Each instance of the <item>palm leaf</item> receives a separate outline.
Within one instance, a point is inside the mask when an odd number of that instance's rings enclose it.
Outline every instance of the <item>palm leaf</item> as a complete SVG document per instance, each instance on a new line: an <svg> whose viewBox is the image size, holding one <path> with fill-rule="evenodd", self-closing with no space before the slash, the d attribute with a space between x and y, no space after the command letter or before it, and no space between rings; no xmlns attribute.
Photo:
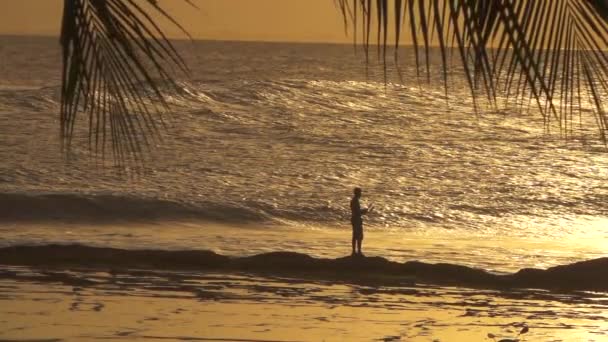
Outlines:
<svg viewBox="0 0 608 342"><path fill-rule="evenodd" d="M438 46L441 52L442 70L447 95L448 56L456 56L463 68L476 108L482 94L490 105L497 106L502 98L506 105L535 103L548 128L557 124L565 136L574 136L577 112L580 126L589 121L582 118L585 113L592 112L602 140L606 142L606 131L608 127L608 116L605 111L605 98L608 93L608 56L605 51L608 46L608 2L604 0L412 0L400 1L378 0L374 2L363 0L337 0L344 13L353 12L357 6L366 17L356 23L345 16L348 25L364 25L368 36L375 26L378 46L386 46L387 30L392 30L398 40L405 35L400 31L408 30L418 68L425 68L428 76L430 69L428 58L430 46ZM359 41L369 54L369 39ZM426 56L423 63L418 57L420 51ZM395 15L392 26L387 25L391 20L391 10ZM369 23L375 19L375 25Z"/></svg>
<svg viewBox="0 0 608 342"><path fill-rule="evenodd" d="M60 117L63 152L70 153L76 125L78 120L88 123L89 150L104 157L110 148L115 161L119 164L129 160L138 160L142 151L151 145L151 140L160 139L160 128L163 124L162 115L170 109L163 93L165 89L180 90L172 76L177 69L187 73L186 65L172 44L152 17L152 11L170 21L187 34L185 30L166 12L159 6L156 0L65 0L61 38L63 57L63 67Z"/></svg>

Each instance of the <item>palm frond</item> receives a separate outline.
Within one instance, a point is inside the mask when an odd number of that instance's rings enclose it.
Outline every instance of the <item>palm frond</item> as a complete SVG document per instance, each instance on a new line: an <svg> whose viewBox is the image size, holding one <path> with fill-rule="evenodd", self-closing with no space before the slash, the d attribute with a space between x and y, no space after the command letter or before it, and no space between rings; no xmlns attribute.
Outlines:
<svg viewBox="0 0 608 342"><path fill-rule="evenodd" d="M573 135L577 113L580 123L583 114L592 111L599 129L599 135L605 143L608 126L608 116L605 111L605 98L608 93L608 56L605 51L608 46L608 2L601 0L380 0L373 2L366 0L337 0L344 13L355 12L354 8L360 8L365 17L356 22L344 14L347 24L362 25L368 37L375 27L378 46L386 47L386 35L395 34L397 47L403 31L408 30L418 68L426 69L427 80L430 80L429 49L433 46L439 46L446 94L449 93L447 79L450 56L458 56L476 106L481 94L495 107L502 97L507 104L535 102L548 128L556 122L567 137ZM362 39L359 42L369 54L369 39ZM418 57L421 52L425 56L423 61Z"/></svg>
<svg viewBox="0 0 608 342"><path fill-rule="evenodd" d="M175 48L152 17L153 12L167 19L187 34L185 30L166 12L159 6L156 0L64 0L64 7L61 38L63 57L63 67L60 117L63 152L70 152L76 124L78 120L88 121L89 150L104 157L110 148L115 161L120 164L128 160L137 160L143 150L149 147L152 140L159 139L160 128L163 124L162 115L170 109L161 89L179 89L172 76L176 70L188 73L187 67Z"/></svg>

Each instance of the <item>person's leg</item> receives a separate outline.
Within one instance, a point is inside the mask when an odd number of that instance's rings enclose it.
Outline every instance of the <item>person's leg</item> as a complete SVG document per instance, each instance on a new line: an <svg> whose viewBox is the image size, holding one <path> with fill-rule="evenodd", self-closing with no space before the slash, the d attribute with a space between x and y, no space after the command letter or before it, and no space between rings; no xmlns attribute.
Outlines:
<svg viewBox="0 0 608 342"><path fill-rule="evenodd" d="M357 240L358 236L358 226L359 226L357 221L351 218L352 232L352 255L355 255L356 251Z"/></svg>
<svg viewBox="0 0 608 342"><path fill-rule="evenodd" d="M361 223L358 239L358 254L362 256L362 242L364 237L363 232L363 227Z"/></svg>
<svg viewBox="0 0 608 342"><path fill-rule="evenodd" d="M362 222L359 220L354 220L352 221L353 231L352 252L353 256L354 255L358 252L359 254L361 250L360 244L361 246L362 232Z"/></svg>

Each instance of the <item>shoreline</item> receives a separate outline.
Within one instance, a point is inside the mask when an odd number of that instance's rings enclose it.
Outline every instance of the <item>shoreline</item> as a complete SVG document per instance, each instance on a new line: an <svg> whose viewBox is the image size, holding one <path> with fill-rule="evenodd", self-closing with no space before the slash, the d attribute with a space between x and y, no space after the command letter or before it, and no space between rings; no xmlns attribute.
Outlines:
<svg viewBox="0 0 608 342"><path fill-rule="evenodd" d="M412 285L417 283L461 287L496 289L521 289L530 288L557 291L591 291L608 292L608 258L600 258L542 269L524 268L511 274L496 274L481 269L446 263L428 263L416 261L409 261L402 263L388 260L382 257L362 257L316 258L305 254L292 252L273 252L241 257L224 256L211 251L199 250L172 251L166 250L134 250L78 245L53 245L39 246L15 246L0 248L0 265L25 266L43 268L51 268L124 271L133 270L197 271L207 272L246 273L260 275L283 276L299 278L336 281L348 283L373 285L377 286L403 284ZM11 278L16 276L8 271L0 272L0 278ZM55 279L61 282L75 281L62 277Z"/></svg>

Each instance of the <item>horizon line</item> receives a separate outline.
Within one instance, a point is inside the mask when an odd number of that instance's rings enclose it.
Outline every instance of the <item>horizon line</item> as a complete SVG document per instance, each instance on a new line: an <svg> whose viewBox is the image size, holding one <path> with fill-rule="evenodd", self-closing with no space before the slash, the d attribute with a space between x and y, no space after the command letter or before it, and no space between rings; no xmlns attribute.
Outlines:
<svg viewBox="0 0 608 342"><path fill-rule="evenodd" d="M227 42L250 43L288 44L308 44L312 45L316 44L337 45L346 45L359 47L364 45L358 41L355 46L354 42L329 41L303 40L297 41L282 40L244 39L230 39L208 38L199 38L177 37L169 37L169 40L174 41L210 42ZM0 37L17 37L52 38L60 39L60 35L54 34L36 33L32 34L4 33L0 33ZM399 44L399 47L413 47L412 43ZM377 46L382 44L380 44L370 42L369 46ZM386 47L394 47L394 44L390 44ZM439 47L438 45L430 47Z"/></svg>

